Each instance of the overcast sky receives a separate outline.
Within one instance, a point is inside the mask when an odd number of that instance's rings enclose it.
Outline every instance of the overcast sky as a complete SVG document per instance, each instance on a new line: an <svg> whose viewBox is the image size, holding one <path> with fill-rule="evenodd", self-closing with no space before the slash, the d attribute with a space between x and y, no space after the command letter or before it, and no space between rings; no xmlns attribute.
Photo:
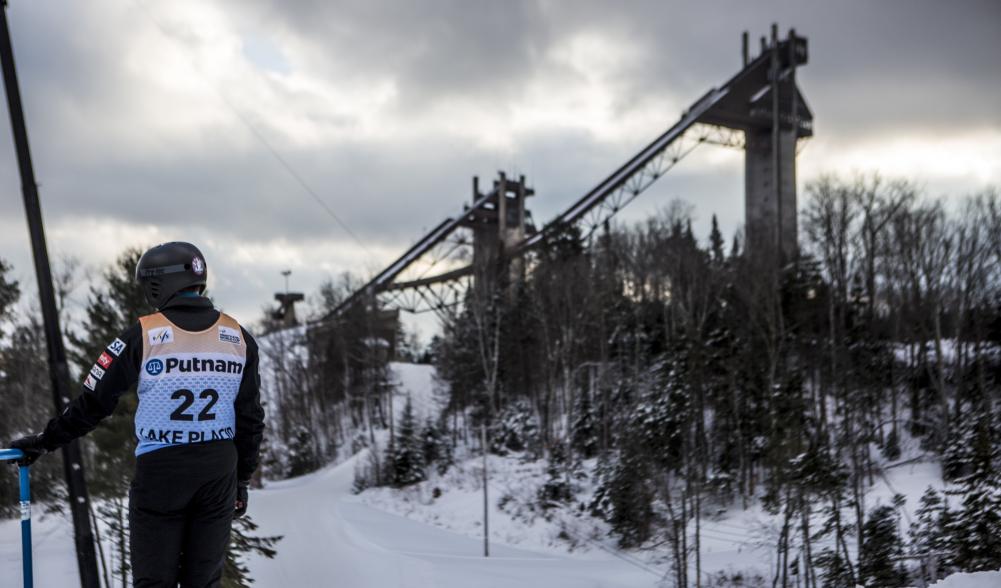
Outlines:
<svg viewBox="0 0 1001 588"><path fill-rule="evenodd" d="M10 0L8 11L51 254L75 257L92 272L111 261L124 247L184 239L198 244L207 257L216 304L249 322L282 286L281 269L292 269L292 288L312 293L324 278L346 270L369 276L468 199L473 174L489 179L500 169L525 174L538 193L530 204L537 222L549 219L674 123L687 106L740 69L740 31L748 29L755 40L775 21L809 38L810 63L799 71L800 86L815 116L815 134L798 159L800 189L819 174L873 171L918 182L929 197L958 197L1001 182L1001 3L995 0L769 1L696 2L456 0L452 1L206 0ZM714 211L729 235L743 222L743 154L706 145L675 168L629 209L625 219L639 218L679 197L694 205L698 233L704 234ZM35 287L20 189L6 115L0 127L0 252L26 286ZM313 200L271 151L277 152L366 245L362 247Z"/></svg>

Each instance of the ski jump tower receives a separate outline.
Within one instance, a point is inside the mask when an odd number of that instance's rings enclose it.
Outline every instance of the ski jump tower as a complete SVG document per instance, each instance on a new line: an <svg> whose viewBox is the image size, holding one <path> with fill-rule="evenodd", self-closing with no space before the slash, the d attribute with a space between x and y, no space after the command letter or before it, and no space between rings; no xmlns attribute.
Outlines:
<svg viewBox="0 0 1001 588"><path fill-rule="evenodd" d="M498 267L514 278L537 248L546 246L548 238L573 225L585 240L668 171L696 147L705 143L745 149L745 253L765 265L780 268L795 261L798 255L797 236L796 157L798 140L813 135L813 116L796 82L797 67L807 64L807 40L790 30L786 39L779 38L777 25L772 26L770 38L760 38L760 52L752 58L746 31L742 40L742 69L720 87L714 87L693 104L673 126L538 230L526 208L526 198L534 193L523 178L507 178L502 172L489 191L483 192L474 177L473 200L454 217L448 217L327 316L329 321L360 301L378 298L378 304L415 312L440 311L462 303L471 283L494 284L501 275L490 275Z"/></svg>
<svg viewBox="0 0 1001 588"><path fill-rule="evenodd" d="M761 55L753 63L749 62L748 34L743 34L743 54L744 70L730 82L728 95L721 99L699 118L700 122L743 131L745 143L745 249L753 254L776 255L780 264L792 262L797 256L796 152L799 139L812 136L812 115L796 83L796 69L807 62L807 42L792 30L786 40L779 41L777 27L773 24L770 43L761 37Z"/></svg>

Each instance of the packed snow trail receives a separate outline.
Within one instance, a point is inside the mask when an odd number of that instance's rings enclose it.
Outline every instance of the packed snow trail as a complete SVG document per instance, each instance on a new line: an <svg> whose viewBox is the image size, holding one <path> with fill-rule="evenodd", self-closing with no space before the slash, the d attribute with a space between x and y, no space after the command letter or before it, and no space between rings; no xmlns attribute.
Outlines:
<svg viewBox="0 0 1001 588"><path fill-rule="evenodd" d="M351 588L466 588L473 586L488 588L550 588L564 586L603 588L652 587L658 580L651 574L614 558L601 556L583 559L531 552L492 543L490 558L482 558L482 541L449 532L366 506L350 493L354 469L354 459L299 479L273 483L251 495L251 513L261 526L257 534L286 536L278 546L278 555L273 561L258 557L249 563L253 576L261 587L281 586Z"/></svg>
<svg viewBox="0 0 1001 588"><path fill-rule="evenodd" d="M252 574L261 588L533 588L614 588L655 587L658 579L641 569L601 553L588 553L586 558L537 553L491 543L492 558L482 558L482 540L459 535L366 506L350 493L355 460L351 460L298 479L269 483L265 489L251 492L250 513L261 526L257 535L284 535L275 560L256 558L249 562ZM43 509L38 504L33 521L36 588L62 588L79 585L72 540L72 527L62 515L40 516ZM0 587L20 586L20 536L18 520L0 521ZM973 574L958 574L935 586L963 588L1001 587L1001 572ZM725 554L735 564L740 558L731 551Z"/></svg>

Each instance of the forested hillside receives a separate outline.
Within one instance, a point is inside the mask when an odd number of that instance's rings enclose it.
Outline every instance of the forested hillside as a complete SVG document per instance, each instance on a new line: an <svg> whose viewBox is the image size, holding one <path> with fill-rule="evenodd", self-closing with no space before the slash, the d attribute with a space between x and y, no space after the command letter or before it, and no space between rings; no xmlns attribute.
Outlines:
<svg viewBox="0 0 1001 588"><path fill-rule="evenodd" d="M678 202L636 227L612 227L584 243L569 229L537 252L523 275L494 296L472 288L463 307L447 316L428 353L446 389L445 408L437 421L417 422L408 413L392 416L381 346L371 337L375 314L356 309L330 337L302 341L301 353L285 357L311 358L310 384L294 386L280 401L316 422L318 436L285 433L284 442L322 462L335 447L350 444L350 453L377 442L372 430L396 428L356 484L405 486L425 479L434 469L447 470L455 453L478 448L484 434L491 453L549 462L553 483L539 501L584 505L589 514L606 521L620 548L660 551L670 561L677 585L694 585L700 572L701 523L728 509L762 506L779 521L771 578L784 585L795 579L808 585L904 585L958 570L971 571L1001 568L1001 494L997 470L1001 441L999 390L1001 370L1001 200L995 191L949 200L925 198L911 184L870 176L849 180L829 176L809 184L801 216L801 259L778 271L742 250L741 235L724 238L713 219L708 241L698 241L688 209ZM943 483L891 500L867 503L867 491L892 467L910 462L940 465ZM348 279L324 291L329 309L351 288ZM584 504L576 490L595 485Z"/></svg>

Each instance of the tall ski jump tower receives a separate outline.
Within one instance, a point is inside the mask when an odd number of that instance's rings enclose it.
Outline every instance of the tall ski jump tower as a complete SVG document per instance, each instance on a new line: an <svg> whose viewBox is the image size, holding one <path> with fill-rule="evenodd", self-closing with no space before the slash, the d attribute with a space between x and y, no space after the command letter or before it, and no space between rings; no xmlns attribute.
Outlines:
<svg viewBox="0 0 1001 588"><path fill-rule="evenodd" d="M743 54L744 68L728 85L728 93L700 117L698 121L745 131L745 224L746 250L752 254L777 255L779 263L794 261L798 253L797 240L796 156L798 139L813 136L813 116L796 84L796 68L807 63L807 41L790 30L787 40L779 40L777 26L773 25L770 40L761 37L761 54L751 62L749 56L747 32L743 37Z"/></svg>

